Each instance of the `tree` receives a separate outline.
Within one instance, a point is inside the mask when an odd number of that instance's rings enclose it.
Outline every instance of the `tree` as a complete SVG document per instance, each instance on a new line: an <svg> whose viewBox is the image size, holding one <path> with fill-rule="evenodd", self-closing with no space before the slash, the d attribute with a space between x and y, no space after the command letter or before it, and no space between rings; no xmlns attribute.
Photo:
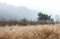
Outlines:
<svg viewBox="0 0 60 39"><path fill-rule="evenodd" d="M52 20L51 16L46 15L48 14L44 14L40 12L38 14L38 20L42 22L47 22L47 20L51 21Z"/></svg>
<svg viewBox="0 0 60 39"><path fill-rule="evenodd" d="M20 24L24 26L28 25L29 21L25 18L23 18L20 23Z"/></svg>
<svg viewBox="0 0 60 39"><path fill-rule="evenodd" d="M20 21L24 22L28 22L29 21L25 18L24 18Z"/></svg>

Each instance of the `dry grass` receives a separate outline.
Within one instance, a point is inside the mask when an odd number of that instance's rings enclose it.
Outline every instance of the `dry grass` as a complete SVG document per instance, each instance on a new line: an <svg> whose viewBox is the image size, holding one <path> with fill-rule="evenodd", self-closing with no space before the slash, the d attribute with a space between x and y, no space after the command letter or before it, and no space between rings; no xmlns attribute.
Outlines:
<svg viewBox="0 0 60 39"><path fill-rule="evenodd" d="M40 25L32 26L34 25L28 26L17 26L19 25L8 27L10 26L0 27L0 39L60 39L60 24L58 25L59 24L55 25Z"/></svg>

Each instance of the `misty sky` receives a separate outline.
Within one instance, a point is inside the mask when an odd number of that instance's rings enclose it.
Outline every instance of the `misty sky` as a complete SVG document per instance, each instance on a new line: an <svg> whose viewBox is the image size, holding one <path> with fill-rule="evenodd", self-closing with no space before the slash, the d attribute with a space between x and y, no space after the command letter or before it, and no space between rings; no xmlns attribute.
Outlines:
<svg viewBox="0 0 60 39"><path fill-rule="evenodd" d="M7 3L9 5L13 5L18 7L19 6L23 6L29 8L31 10L35 10L39 12L42 12L53 16L52 17L56 16L54 15L60 15L60 0L0 0L1 3ZM35 13L34 12L34 14L35 14Z"/></svg>

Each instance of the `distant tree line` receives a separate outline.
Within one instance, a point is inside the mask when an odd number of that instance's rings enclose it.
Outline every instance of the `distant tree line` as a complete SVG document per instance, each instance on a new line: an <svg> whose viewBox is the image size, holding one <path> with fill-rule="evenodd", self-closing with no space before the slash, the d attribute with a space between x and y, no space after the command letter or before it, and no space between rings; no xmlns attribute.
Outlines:
<svg viewBox="0 0 60 39"><path fill-rule="evenodd" d="M4 25L3 26L7 25L11 26L12 25L24 25L22 26L28 25L32 25L45 24L54 24L54 19L50 17L52 16L50 15L44 14L41 12L38 13L38 19L37 17L38 21L30 21L25 18L24 18L20 21L0 21L0 25Z"/></svg>

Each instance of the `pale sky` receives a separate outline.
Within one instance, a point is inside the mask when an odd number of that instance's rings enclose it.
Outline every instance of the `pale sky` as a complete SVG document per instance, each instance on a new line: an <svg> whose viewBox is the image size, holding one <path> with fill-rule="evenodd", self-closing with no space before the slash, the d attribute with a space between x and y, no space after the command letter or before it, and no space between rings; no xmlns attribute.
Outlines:
<svg viewBox="0 0 60 39"><path fill-rule="evenodd" d="M19 6L24 6L30 9L36 10L37 11L41 11L47 13L47 14L51 14L55 16L56 14L60 15L60 0L0 0L0 2L5 3L12 5Z"/></svg>
<svg viewBox="0 0 60 39"><path fill-rule="evenodd" d="M60 0L0 0L0 2L9 4L17 6L25 6L31 9L41 11L39 10L43 9L49 10L56 13L60 13Z"/></svg>

